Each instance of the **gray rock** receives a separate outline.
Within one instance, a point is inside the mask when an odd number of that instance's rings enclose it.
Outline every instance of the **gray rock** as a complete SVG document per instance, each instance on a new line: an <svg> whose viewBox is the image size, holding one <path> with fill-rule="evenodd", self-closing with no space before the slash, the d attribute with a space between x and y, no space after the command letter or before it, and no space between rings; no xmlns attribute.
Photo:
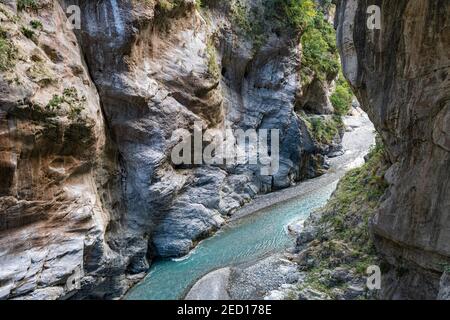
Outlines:
<svg viewBox="0 0 450 320"><path fill-rule="evenodd" d="M239 299L250 300L267 298L273 290L277 290L283 285L290 285L295 283L305 276L299 272L295 263L288 261L281 255L277 254L263 259L252 264L239 266L232 268L232 272L229 281L228 293L230 294L231 299Z"/></svg>
<svg viewBox="0 0 450 320"><path fill-rule="evenodd" d="M450 273L448 272L444 272L442 276L441 275L439 290L438 296L438 300L450 300Z"/></svg>
<svg viewBox="0 0 450 320"><path fill-rule="evenodd" d="M354 300L360 297L363 297L365 293L365 288L361 286L356 286L352 285L345 289L344 294L344 299L347 300Z"/></svg>
<svg viewBox="0 0 450 320"><path fill-rule="evenodd" d="M318 79L314 79L306 88L303 88L303 94L299 101L302 109L308 112L316 114L331 114L335 111L331 103L330 98L332 90L331 89L332 84L323 81Z"/></svg>
<svg viewBox="0 0 450 320"><path fill-rule="evenodd" d="M450 221L448 217L450 202L448 183L450 179L450 163L448 119L449 115L448 89L450 85L448 54L450 47L447 29L450 25L450 1L430 2L417 0L379 1L382 18L382 30L369 30L361 14L367 10L367 1L357 0L337 1L336 19L338 46L341 54L344 73L355 91L362 108L366 111L382 138L389 161L396 167L389 171L388 179L391 184L371 225L376 245L379 251L393 269L407 267L407 276L391 278L392 284L381 296L386 299L434 299L438 296L439 276L442 264L447 264L450 256Z"/></svg>
<svg viewBox="0 0 450 320"><path fill-rule="evenodd" d="M344 268L340 267L333 269L330 275L331 279L337 283L337 284L341 283L345 283L350 281L354 277L352 273L348 270Z"/></svg>
<svg viewBox="0 0 450 320"><path fill-rule="evenodd" d="M330 300L330 297L325 293L309 288L304 288L306 289L302 289L298 294L298 300Z"/></svg>

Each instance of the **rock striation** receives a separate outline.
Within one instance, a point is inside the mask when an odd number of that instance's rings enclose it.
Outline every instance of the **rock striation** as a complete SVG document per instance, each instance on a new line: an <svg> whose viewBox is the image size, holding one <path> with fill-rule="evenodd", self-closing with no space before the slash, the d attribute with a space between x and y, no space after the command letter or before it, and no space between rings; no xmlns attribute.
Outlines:
<svg viewBox="0 0 450 320"><path fill-rule="evenodd" d="M1 31L7 44L11 47L10 64L3 68L0 79L0 247L0 298L56 298L73 293L72 287L66 285L68 280L75 272L83 275L94 264L98 265L111 254L105 244L106 231L112 212L102 200L109 186L115 183L112 170L106 174L104 170L109 164L105 127L96 86L91 80L75 35L66 26L66 16L61 7L49 1L40 1L40 10L46 14L40 16L40 28L31 30L28 23L37 17L30 11L15 12L14 2L0 3ZM15 14L20 14L19 24ZM29 30L28 37L23 30Z"/></svg>

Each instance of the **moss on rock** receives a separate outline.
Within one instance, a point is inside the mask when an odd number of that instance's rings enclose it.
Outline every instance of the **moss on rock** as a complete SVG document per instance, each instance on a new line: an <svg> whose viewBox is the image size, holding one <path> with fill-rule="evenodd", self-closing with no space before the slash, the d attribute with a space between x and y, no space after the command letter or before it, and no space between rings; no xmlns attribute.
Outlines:
<svg viewBox="0 0 450 320"><path fill-rule="evenodd" d="M14 67L16 59L17 59L17 48L15 47L13 42L8 38L8 34L7 33L4 29L0 27L0 71L6 71L11 68Z"/></svg>
<svg viewBox="0 0 450 320"><path fill-rule="evenodd" d="M339 298L360 299L373 297L373 292L369 292L365 285L366 268L371 265L380 265L369 230L369 221L378 207L387 187L384 176L388 166L382 144L378 142L368 155L366 163L361 167L350 171L341 179L336 190L325 207L311 216L305 225L316 230L314 240L306 243L299 243L301 251L295 258L301 270L306 272L306 277L298 286L298 293L307 289L318 291L331 298ZM354 288L356 283L358 288Z"/></svg>

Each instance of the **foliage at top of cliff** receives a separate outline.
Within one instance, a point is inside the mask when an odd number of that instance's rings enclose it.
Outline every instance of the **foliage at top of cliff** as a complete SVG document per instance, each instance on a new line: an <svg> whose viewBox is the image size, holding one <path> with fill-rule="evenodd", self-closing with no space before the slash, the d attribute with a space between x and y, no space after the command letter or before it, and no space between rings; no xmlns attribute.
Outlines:
<svg viewBox="0 0 450 320"><path fill-rule="evenodd" d="M301 38L301 42L303 51L302 60L302 78L305 79L315 77L323 81L335 79L340 69L340 64L338 52L336 44L335 31L331 24L326 21L323 15L320 11L315 11L315 15L310 24L308 24Z"/></svg>
<svg viewBox="0 0 450 320"><path fill-rule="evenodd" d="M317 13L315 3L311 0L273 0L272 8L276 8L278 14L283 14L279 18L288 23L292 27L302 32L308 28L312 24Z"/></svg>
<svg viewBox="0 0 450 320"><path fill-rule="evenodd" d="M329 10L330 1L324 1L321 6L316 8L313 20L309 22L304 31L301 38L302 50L302 61L301 76L302 84L306 85L314 79L317 79L323 82L329 82L337 78L336 88L330 99L335 111L336 115L346 115L351 108L353 98L353 94L349 85L342 74L339 56L336 43L336 34L334 28L324 17L323 10Z"/></svg>
<svg viewBox="0 0 450 320"><path fill-rule="evenodd" d="M173 10L181 5L182 1L176 0L159 0L157 4L157 9L158 9L164 12L169 12Z"/></svg>
<svg viewBox="0 0 450 320"><path fill-rule="evenodd" d="M302 33L313 20L316 13L315 5L312 0L262 0L262 5L245 0L234 0L229 3L230 12L233 25L237 27L240 32L257 42L257 45L263 43L266 32L275 32L279 35L283 33L290 32Z"/></svg>

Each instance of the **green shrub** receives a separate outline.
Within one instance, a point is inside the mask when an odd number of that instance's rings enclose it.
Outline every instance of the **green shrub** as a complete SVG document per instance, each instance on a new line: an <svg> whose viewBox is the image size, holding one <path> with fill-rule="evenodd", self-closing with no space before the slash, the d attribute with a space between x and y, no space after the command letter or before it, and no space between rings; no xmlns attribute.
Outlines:
<svg viewBox="0 0 450 320"><path fill-rule="evenodd" d="M311 0L273 0L273 9L281 14L280 19L287 22L290 26L302 32L308 28L312 24L317 13L315 3Z"/></svg>
<svg viewBox="0 0 450 320"><path fill-rule="evenodd" d="M220 68L217 61L217 56L216 49L213 43L209 40L207 43L206 51L208 59L208 70L211 75L215 78L219 78L220 74Z"/></svg>
<svg viewBox="0 0 450 320"><path fill-rule="evenodd" d="M254 40L263 36L264 30L264 26L266 22L268 13L268 7L253 7L251 8L247 7L246 3L241 0L237 0L233 2L231 7L232 19L233 24L239 27L239 29L245 33L243 34L249 38Z"/></svg>
<svg viewBox="0 0 450 320"><path fill-rule="evenodd" d="M184 2L181 0L159 0L157 4L156 5L156 10L160 13L164 15L166 15L182 7L182 6Z"/></svg>
<svg viewBox="0 0 450 320"><path fill-rule="evenodd" d="M6 31L4 30L0 27L0 71L5 71L10 68L14 66L14 62L17 57L17 50L14 45L12 41L8 39Z"/></svg>
<svg viewBox="0 0 450 320"><path fill-rule="evenodd" d="M242 33L242 35L248 39L253 41L254 50L257 50L264 44L266 37L264 34L266 22L271 18L269 18L270 12L270 6L268 5L261 7L248 7L244 1L240 0L236 0L231 3L231 18L234 26L236 26L238 32Z"/></svg>
<svg viewBox="0 0 450 320"><path fill-rule="evenodd" d="M195 4L197 9L200 9L205 7L205 2L204 4L202 0L195 0Z"/></svg>
<svg viewBox="0 0 450 320"><path fill-rule="evenodd" d="M284 0L285 4L286 3L284 7L289 23L298 29L304 31L313 21L317 13L315 9L315 3L311 0Z"/></svg>
<svg viewBox="0 0 450 320"><path fill-rule="evenodd" d="M317 14L313 0L266 0L263 6L249 6L247 1L239 0L231 0L230 5L231 19L234 25L241 32L250 39L253 40L254 48L257 49L263 45L266 38L265 30L270 30L278 32L286 32L286 28L293 29L301 32L307 29L307 27L313 23L315 15Z"/></svg>
<svg viewBox="0 0 450 320"><path fill-rule="evenodd" d="M259 6L248 7L246 2L242 0L233 0L231 3L231 11L233 18L233 22L245 31L249 31L262 28L260 27L270 21L270 28L274 28L284 32L286 27L293 28L301 32L305 30L308 26L312 24L315 16L317 14L316 7L313 0L267 0L264 2L264 6L258 7Z"/></svg>
<svg viewBox="0 0 450 320"><path fill-rule="evenodd" d="M69 107L68 112L68 118L71 120L79 120L86 101L86 96L79 97L77 89L73 87L64 89L62 96L57 94L53 95L52 99L47 103L46 109L52 112L56 110L61 110L63 103Z"/></svg>
<svg viewBox="0 0 450 320"><path fill-rule="evenodd" d="M252 27L251 18L248 13L248 9L245 4L246 3L241 2L241 0L238 0L234 1L231 7L232 21L243 31L247 34L250 34L252 31Z"/></svg>
<svg viewBox="0 0 450 320"><path fill-rule="evenodd" d="M34 20L30 21L30 26L34 29L42 29L43 25L42 24L39 20Z"/></svg>
<svg viewBox="0 0 450 320"><path fill-rule="evenodd" d="M180 0L159 0L155 7L155 24L159 29L160 31L165 32L170 32L170 19L179 14L183 12L181 11L183 2Z"/></svg>
<svg viewBox="0 0 450 320"><path fill-rule="evenodd" d="M318 142L324 144L331 144L333 140L336 136L343 128L344 124L340 116L337 115L325 118L320 116L311 116L309 117L304 114L303 113L302 118L305 122L312 137Z"/></svg>
<svg viewBox="0 0 450 320"><path fill-rule="evenodd" d="M330 281L329 273L323 273L324 269L331 270L340 267L350 271L362 279L367 276L366 272L369 265L381 265L369 231L369 220L375 213L380 204L381 199L386 190L387 185L383 178L386 170L389 166L386 160L384 147L378 137L377 144L371 150L367 157L367 161L362 167L351 170L341 179L335 191L326 205L321 211L321 218L317 223L318 229L317 240L308 245L304 252L306 253L305 258L314 263L300 266L307 271L303 284L297 289L311 288L327 294L333 299L335 293L333 289L340 288L345 291L350 282Z"/></svg>
<svg viewBox="0 0 450 320"><path fill-rule="evenodd" d="M323 15L321 12L317 12L311 25L306 29L301 38L301 42L303 51L302 56L302 80L314 77L316 77L322 81L334 79L339 72L340 64L339 57L336 45L335 35L335 31L331 25L325 20Z"/></svg>
<svg viewBox="0 0 450 320"><path fill-rule="evenodd" d="M346 115L351 108L353 98L353 94L349 85L342 74L339 56L336 43L336 36L335 31L331 24L326 21L322 12L316 12L312 23L306 29L302 35L301 42L303 50L302 55L302 67L301 72L302 84L305 85L314 78L324 81L330 81L334 79L339 75L336 88L330 99L337 115Z"/></svg>
<svg viewBox="0 0 450 320"><path fill-rule="evenodd" d="M34 31L25 27L21 27L21 31L23 35L29 39L33 39L35 34Z"/></svg>
<svg viewBox="0 0 450 320"><path fill-rule="evenodd" d="M321 218L320 225L326 225L327 229L331 230L332 238L344 242L354 250L356 259L348 267L354 268L357 273L364 274L368 265L373 264L375 249L369 231L369 220L375 213L380 203L381 198L386 191L388 185L384 179L384 175L388 167L388 163L382 143L378 140L377 145L372 149L367 157L367 162L361 167L348 171L340 181L333 195L323 210L324 213Z"/></svg>
<svg viewBox="0 0 450 320"><path fill-rule="evenodd" d="M29 9L38 10L38 1L36 0L18 0L17 3L17 10L20 11L26 10Z"/></svg>
<svg viewBox="0 0 450 320"><path fill-rule="evenodd" d="M349 171L340 181L335 195L330 202L329 206L334 207L334 212L339 215L344 216L352 211L352 206L359 202L368 205L369 208L375 208L378 204L378 202L388 186L384 179L384 173L386 169L386 156L384 147L380 139L377 139L377 144L372 148L367 157L368 161L361 167Z"/></svg>
<svg viewBox="0 0 450 320"><path fill-rule="evenodd" d="M344 77L341 72L340 72L335 91L331 96L330 99L333 106L336 114L343 115L347 115L351 109L353 98L353 93L348 83Z"/></svg>
<svg viewBox="0 0 450 320"><path fill-rule="evenodd" d="M158 6L161 11L167 12L171 11L174 7L174 3L172 1L168 0L161 0L158 2Z"/></svg>
<svg viewBox="0 0 450 320"><path fill-rule="evenodd" d="M53 96L46 106L46 108L53 112L53 111L61 109L61 106L64 101L64 99L63 97L56 94L53 95Z"/></svg>
<svg viewBox="0 0 450 320"><path fill-rule="evenodd" d="M70 108L68 116L69 119L73 121L80 118L83 108L79 106L75 106L71 108Z"/></svg>

